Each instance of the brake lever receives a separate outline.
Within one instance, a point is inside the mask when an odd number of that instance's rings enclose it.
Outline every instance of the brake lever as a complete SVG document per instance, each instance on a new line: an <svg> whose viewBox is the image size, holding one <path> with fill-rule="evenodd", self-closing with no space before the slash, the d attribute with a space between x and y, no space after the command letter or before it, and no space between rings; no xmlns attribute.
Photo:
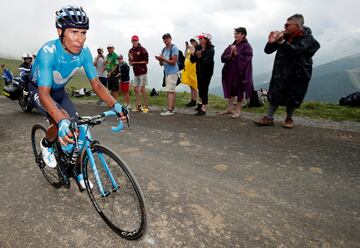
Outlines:
<svg viewBox="0 0 360 248"><path fill-rule="evenodd" d="M128 128L130 128L131 125L130 121L129 110L127 106L126 107L122 106L122 111L126 118L126 120Z"/></svg>
<svg viewBox="0 0 360 248"><path fill-rule="evenodd" d="M72 134L73 134L73 138L75 142L75 144L74 144L77 148L78 146L78 132L77 125L75 121L71 121L70 124L69 129Z"/></svg>

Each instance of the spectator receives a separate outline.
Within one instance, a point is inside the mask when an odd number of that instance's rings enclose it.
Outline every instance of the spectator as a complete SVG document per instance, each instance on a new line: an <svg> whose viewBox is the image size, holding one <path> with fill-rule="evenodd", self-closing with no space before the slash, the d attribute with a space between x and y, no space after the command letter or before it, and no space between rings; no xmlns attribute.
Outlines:
<svg viewBox="0 0 360 248"><path fill-rule="evenodd" d="M120 87L123 97L124 101L128 107L130 102L129 92L130 78L129 73L130 69L129 65L125 62L122 55L120 54L118 58L118 65L116 71L117 72L116 77L120 79Z"/></svg>
<svg viewBox="0 0 360 248"><path fill-rule="evenodd" d="M5 64L2 64L1 67L3 71L3 75L2 76L5 82L5 85L7 85L12 81L13 77L13 76L12 72L8 69L7 69Z"/></svg>
<svg viewBox="0 0 360 248"><path fill-rule="evenodd" d="M30 81L31 71L32 67L33 55L30 53L25 53L22 55L22 59L25 61L20 65L19 69L21 82L23 89L27 92L28 92L28 88Z"/></svg>
<svg viewBox="0 0 360 248"><path fill-rule="evenodd" d="M176 93L175 89L179 76L178 77L179 68L177 63L179 52L178 48L172 43L172 39L171 34L167 33L162 36L162 38L165 45L160 55L155 57L159 62L161 66L164 66L165 82L165 91L167 95L167 110L159 114L162 116L169 116L174 115L174 110L176 98Z"/></svg>
<svg viewBox="0 0 360 248"><path fill-rule="evenodd" d="M114 46L110 44L107 47L108 53L106 57L106 67L105 67L108 74L107 73L108 81L108 88L111 92L111 95L115 98L113 99L117 100L119 92L119 83L118 78L115 77L116 73L115 74L115 70L117 66L117 60L118 56L114 51Z"/></svg>
<svg viewBox="0 0 360 248"><path fill-rule="evenodd" d="M224 65L222 72L222 81L224 96L228 101L228 105L226 109L219 114L232 114L231 118L236 118L240 117L241 108L244 97L249 98L251 95L253 87L252 62L253 53L252 48L246 38L247 34L247 30L243 27L239 27L234 30L234 42L226 48L221 57L221 60ZM235 97L237 97L237 103L234 111L234 107L233 102Z"/></svg>
<svg viewBox="0 0 360 248"><path fill-rule="evenodd" d="M149 111L147 96L146 89L146 85L148 84L147 71L148 57L148 53L146 49L139 44L139 37L135 34L131 39L133 47L129 51L129 64L133 67L134 75L135 75L134 82L135 85L134 90L136 98L136 106L132 111L136 112L142 111L144 113L148 113ZM140 91L143 97L143 102L144 104L142 109L141 107L141 102Z"/></svg>
<svg viewBox="0 0 360 248"><path fill-rule="evenodd" d="M273 116L279 105L286 106L287 116L283 124L283 128L291 128L295 125L292 118L295 108L299 108L305 96L312 73L312 58L321 45L314 39L310 28L304 26L304 17L300 14L296 14L288 18L284 26L285 30L280 32L278 31L271 31L268 37L268 42L265 47L265 53L270 54L276 51L276 53L272 75L269 88L268 97L270 104L267 115L254 123L261 126L270 126L274 125Z"/></svg>
<svg viewBox="0 0 360 248"><path fill-rule="evenodd" d="M190 46L187 41L185 44L186 47L185 52L185 65L184 69L182 73L181 80L183 84L189 85L191 92L191 98L190 102L185 105L185 107L191 107L196 106L197 90L198 86L197 85L196 64L190 61L190 57L195 53L195 49L197 45L198 47L198 42L194 39L190 39Z"/></svg>
<svg viewBox="0 0 360 248"><path fill-rule="evenodd" d="M213 74L214 66L214 56L215 52L214 47L211 42L212 36L207 33L203 33L198 36L200 44L196 49L194 54L190 58L191 62L196 62L197 64L196 70L197 74L197 78L199 93L200 102L196 110L197 111L196 116L201 116L206 115L206 107L208 103L208 91L210 82Z"/></svg>
<svg viewBox="0 0 360 248"><path fill-rule="evenodd" d="M108 82L107 81L107 77L105 67L106 67L105 58L103 54L103 50L102 48L98 48L97 51L98 54L94 60L94 65L96 68L100 82L107 88L108 86L107 87ZM101 100L97 101L98 105L107 105Z"/></svg>

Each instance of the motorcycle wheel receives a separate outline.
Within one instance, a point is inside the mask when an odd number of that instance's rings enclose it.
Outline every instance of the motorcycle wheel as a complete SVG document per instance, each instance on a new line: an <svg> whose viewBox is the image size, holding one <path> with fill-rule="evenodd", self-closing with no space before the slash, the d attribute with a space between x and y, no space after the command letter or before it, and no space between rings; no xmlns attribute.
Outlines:
<svg viewBox="0 0 360 248"><path fill-rule="evenodd" d="M19 104L21 108L24 112L31 112L33 108L33 106L26 100L22 94L21 94L18 101L19 101Z"/></svg>

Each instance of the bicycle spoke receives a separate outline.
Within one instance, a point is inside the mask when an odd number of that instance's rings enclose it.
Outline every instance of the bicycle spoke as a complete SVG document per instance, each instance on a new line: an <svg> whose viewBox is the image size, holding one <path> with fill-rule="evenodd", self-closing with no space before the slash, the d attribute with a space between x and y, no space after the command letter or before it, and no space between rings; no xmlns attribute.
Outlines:
<svg viewBox="0 0 360 248"><path fill-rule="evenodd" d="M57 188L62 186L63 182L62 178L59 174L57 168L56 169L52 169L46 166L42 158L40 143L43 138L46 137L46 128L40 124L35 124L32 129L31 134L31 139L33 151L35 157L35 161L40 169L46 180L53 186Z"/></svg>
<svg viewBox="0 0 360 248"><path fill-rule="evenodd" d="M95 186L93 190L87 190L91 197L90 197L100 214L106 221L109 226L121 236L128 239L135 239L140 237L144 231L145 225L145 209L142 195L136 184L134 179L130 173L128 168L110 151L101 146L97 147L98 150L94 149L92 153L97 173L99 176L106 196L101 196L98 185ZM92 167L87 159L85 160L87 164L83 167L89 172L82 172L87 175L87 180L93 181L97 184L93 171L88 167Z"/></svg>

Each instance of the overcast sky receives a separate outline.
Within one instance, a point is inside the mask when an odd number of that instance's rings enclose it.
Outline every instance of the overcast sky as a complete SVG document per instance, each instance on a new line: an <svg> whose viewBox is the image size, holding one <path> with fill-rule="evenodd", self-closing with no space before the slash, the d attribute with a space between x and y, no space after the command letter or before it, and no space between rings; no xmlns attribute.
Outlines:
<svg viewBox="0 0 360 248"><path fill-rule="evenodd" d="M0 5L2 9L0 16L0 57L20 58L22 53L27 52L36 53L45 42L56 38L56 30L54 24L55 11L66 5L71 4L82 6L90 18L90 29L88 33L86 44L95 54L97 47L105 47L109 43L114 44L116 53L123 53L127 58L127 52L131 46L130 37L134 34L139 35L141 44L147 49L150 55L149 73L150 84L160 88L161 69L155 61L154 56L160 52L163 46L161 35L167 32L172 34L174 44L184 51L184 42L202 32L207 32L212 34L216 52L215 56L216 70L212 83L213 87L220 84L221 66L220 57L223 51L233 40L233 27L244 26L248 29L248 39L254 50L254 74L258 74L272 70L273 56L266 55L263 51L267 38L268 33L272 30L281 30L287 17L295 13L302 13L305 18L305 24L311 28L314 36L321 44L321 48L313 59L316 66L320 64L352 54L360 52L360 21L358 14L360 7L360 0L344 0L340 1L322 0L299 0L295 1L283 0L224 0L220 1L208 0L184 0L180 1L140 0L79 0L69 1L35 0L31 1L15 0L0 0Z"/></svg>

